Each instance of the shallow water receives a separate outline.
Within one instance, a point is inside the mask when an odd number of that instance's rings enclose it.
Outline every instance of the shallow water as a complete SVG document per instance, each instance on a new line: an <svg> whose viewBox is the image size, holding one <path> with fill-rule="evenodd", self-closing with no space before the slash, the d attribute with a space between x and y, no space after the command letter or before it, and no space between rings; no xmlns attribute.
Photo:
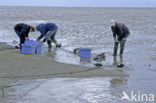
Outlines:
<svg viewBox="0 0 156 103"><path fill-rule="evenodd" d="M13 26L17 23L22 22L30 24L34 26L39 23L46 22L53 22L60 26L56 37L58 41L62 43L62 48L58 48L57 50L54 46L52 52L47 52L47 45L45 44L43 52L43 56L48 56L57 61L79 65L93 66L94 62L88 63L84 63L80 62L80 58L76 55L72 54L72 49L79 47L92 47L92 57L96 54L104 52L106 55L106 59L103 63L103 68L108 66L112 69L116 69L112 55L113 41L112 34L110 30L110 19L114 18L118 21L125 23L129 28L131 33L127 40L123 58L123 62L125 65L124 70L128 72L129 77L123 78L113 78L109 77L105 78L77 78L73 79L69 78L57 78L45 80L29 81L31 83L35 83L31 86L27 85L27 87L24 85L13 87L16 89L15 94L22 94L21 88L24 89L28 88L27 92L34 87L36 88L30 92L28 92L26 96L19 97L19 95L13 97L12 101L18 101L18 103L44 103L49 101L53 101L56 103L60 103L62 100L65 103L127 103L127 101L121 101L122 91L126 91L129 93L132 91L144 93L151 93L156 95L156 79L156 42L156 20L155 22L156 14L155 15L156 9L152 9L116 8L51 8L29 7L0 7L0 40L12 44L13 40L19 41L17 37L13 30ZM31 38L35 39L39 33L30 34ZM35 87L38 83L42 82L40 86ZM117 64L120 60L120 57L117 57ZM20 81L21 83L26 82L24 81ZM46 81L43 84L42 81Z"/></svg>

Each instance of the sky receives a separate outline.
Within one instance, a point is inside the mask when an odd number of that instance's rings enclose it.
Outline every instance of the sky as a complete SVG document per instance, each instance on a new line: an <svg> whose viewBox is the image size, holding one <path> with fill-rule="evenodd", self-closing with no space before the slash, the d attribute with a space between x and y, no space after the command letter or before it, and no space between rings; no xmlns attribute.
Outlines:
<svg viewBox="0 0 156 103"><path fill-rule="evenodd" d="M65 7L156 7L156 0L0 0L0 6L44 6Z"/></svg>

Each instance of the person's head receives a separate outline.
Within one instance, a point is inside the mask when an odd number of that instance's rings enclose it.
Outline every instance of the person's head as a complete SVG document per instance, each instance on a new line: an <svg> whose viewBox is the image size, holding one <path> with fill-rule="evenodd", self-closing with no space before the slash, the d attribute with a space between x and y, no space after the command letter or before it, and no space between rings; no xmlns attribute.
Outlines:
<svg viewBox="0 0 156 103"><path fill-rule="evenodd" d="M44 23L39 23L41 24L38 24L35 28L36 31L40 31L40 27L41 29L44 25Z"/></svg>
<svg viewBox="0 0 156 103"><path fill-rule="evenodd" d="M38 29L38 24L35 28L36 31L40 31Z"/></svg>
<svg viewBox="0 0 156 103"><path fill-rule="evenodd" d="M111 26L115 27L116 25L116 21L113 19L110 20Z"/></svg>
<svg viewBox="0 0 156 103"><path fill-rule="evenodd" d="M31 27L29 32L34 32L35 30L35 28L33 27Z"/></svg>

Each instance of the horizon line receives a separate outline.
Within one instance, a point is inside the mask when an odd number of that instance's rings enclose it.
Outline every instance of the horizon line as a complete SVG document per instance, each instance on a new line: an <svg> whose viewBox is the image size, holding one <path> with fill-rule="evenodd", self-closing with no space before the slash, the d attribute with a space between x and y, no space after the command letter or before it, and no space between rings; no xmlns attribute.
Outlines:
<svg viewBox="0 0 156 103"><path fill-rule="evenodd" d="M58 7L62 8L60 7L71 8L156 8L156 7L152 6L52 6L38 5L0 5L0 7Z"/></svg>

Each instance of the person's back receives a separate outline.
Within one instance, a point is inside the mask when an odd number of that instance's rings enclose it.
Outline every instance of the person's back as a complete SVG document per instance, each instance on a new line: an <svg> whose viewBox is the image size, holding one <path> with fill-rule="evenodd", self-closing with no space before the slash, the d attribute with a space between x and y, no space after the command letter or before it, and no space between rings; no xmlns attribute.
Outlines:
<svg viewBox="0 0 156 103"><path fill-rule="evenodd" d="M52 23L47 23L45 24L46 30L47 31L52 31L59 28L58 27L56 24Z"/></svg>
<svg viewBox="0 0 156 103"><path fill-rule="evenodd" d="M117 23L117 28L119 25L122 29L124 33L129 33L129 30L125 24L121 23Z"/></svg>
<svg viewBox="0 0 156 103"><path fill-rule="evenodd" d="M119 42L122 38L128 37L129 33L130 34L129 30L125 24L121 23L119 23L115 22L115 26L111 26L114 38L116 34L118 37Z"/></svg>
<svg viewBox="0 0 156 103"><path fill-rule="evenodd" d="M20 24L16 24L14 28L19 31L21 31L23 27L28 27L26 28L30 27L32 27L28 25L23 23L18 23Z"/></svg>
<svg viewBox="0 0 156 103"><path fill-rule="evenodd" d="M58 44L57 40L55 39L55 35L58 29L58 26L56 24L52 23L47 23L43 24L44 23L40 24L36 27L36 30L40 32L42 34L35 40L39 40L38 41L44 37L45 36L44 40L42 42L48 41L47 42L49 49L51 49L52 45L51 44L53 41L56 45L56 47L61 47L61 44Z"/></svg>
<svg viewBox="0 0 156 103"><path fill-rule="evenodd" d="M32 26L22 23L18 23L20 24L16 24L14 28L15 31L18 31L18 35L22 35L27 37L30 30L30 28L34 28Z"/></svg>

